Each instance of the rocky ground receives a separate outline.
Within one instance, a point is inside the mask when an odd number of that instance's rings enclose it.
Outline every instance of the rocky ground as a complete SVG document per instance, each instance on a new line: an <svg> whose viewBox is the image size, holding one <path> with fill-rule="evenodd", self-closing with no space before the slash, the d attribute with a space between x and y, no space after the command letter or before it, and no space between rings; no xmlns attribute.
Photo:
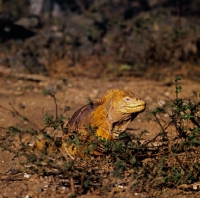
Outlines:
<svg viewBox="0 0 200 198"><path fill-rule="evenodd" d="M166 80L157 82L140 78L130 77L115 79L102 78L100 79L90 79L82 77L67 78L64 80L46 78L35 81L32 79L20 79L12 74L8 75L1 75L0 82L0 128L1 134L5 133L5 128L15 125L27 127L28 123L18 117L14 116L7 110L12 110L12 105L22 115L24 115L38 126L40 127L44 126L43 119L44 112L48 111L50 113L55 114L55 105L51 97L42 95L42 91L51 86L58 90L56 95L58 106L59 115L67 105L70 109L65 116L69 117L72 116L73 112L88 102L88 99L94 100L100 98L108 89L129 89L139 96L143 97L147 104L146 110L142 113L130 124L131 132L136 134L144 130L148 131L144 138L149 139L155 136L158 132L160 128L149 111L156 107L165 105L167 101L175 98L175 90L173 81L173 77ZM59 197L65 197L70 195L70 188L66 186L57 183L57 178L52 176L47 176L43 177L36 174L30 174L24 170L21 166L18 158L7 151L0 151L0 197ZM200 196L199 191L182 191L178 187L174 189L165 189L162 193L157 191L150 196L146 193L139 193L131 194L125 190L126 197L153 197L151 196L167 197L171 196L176 197L196 197ZM186 79L182 79L180 83L183 89L181 97L195 99L195 93L200 93L200 83ZM106 196L114 197L112 193L104 195L98 195L98 191L93 191L81 197L98 197ZM123 196L123 194L119 194L115 197Z"/></svg>

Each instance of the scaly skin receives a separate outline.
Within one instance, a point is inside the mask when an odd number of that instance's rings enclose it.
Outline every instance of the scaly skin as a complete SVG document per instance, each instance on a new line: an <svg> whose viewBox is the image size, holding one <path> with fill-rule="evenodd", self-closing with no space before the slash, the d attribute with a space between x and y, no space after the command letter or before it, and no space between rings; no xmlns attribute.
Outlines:
<svg viewBox="0 0 200 198"><path fill-rule="evenodd" d="M104 96L103 96L101 100L96 100L93 104L89 104L76 111L68 123L68 127L69 133L75 132L79 134L79 140L85 142L94 140L94 133L91 132L91 129L95 129L95 135L99 138L104 138L107 140L112 140L116 139L121 132L125 131L129 123L141 112L145 109L146 105L145 101L134 94L130 91L126 90L119 90L115 89L110 91ZM68 146L64 144L65 150L70 154L75 154L79 153L78 149L73 145ZM85 149L81 147L81 152Z"/></svg>

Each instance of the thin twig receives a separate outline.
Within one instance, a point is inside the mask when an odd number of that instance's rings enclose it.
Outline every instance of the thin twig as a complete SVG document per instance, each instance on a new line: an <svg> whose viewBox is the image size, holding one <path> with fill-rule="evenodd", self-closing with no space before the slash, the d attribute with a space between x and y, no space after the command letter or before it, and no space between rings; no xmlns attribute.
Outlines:
<svg viewBox="0 0 200 198"><path fill-rule="evenodd" d="M56 113L55 111L56 115L56 121L58 118L58 108L57 101L55 95L52 95L53 99L54 99L55 107Z"/></svg>
<svg viewBox="0 0 200 198"><path fill-rule="evenodd" d="M72 172L71 174L70 172L69 177L70 185L72 193L75 194L75 186L73 176Z"/></svg>
<svg viewBox="0 0 200 198"><path fill-rule="evenodd" d="M18 112L10 102L9 104L13 110L14 111L9 110L5 108L3 109L5 109L12 113L13 114L18 116L22 118L26 121L33 125L35 127L39 129L38 125L29 120L27 117L25 117Z"/></svg>

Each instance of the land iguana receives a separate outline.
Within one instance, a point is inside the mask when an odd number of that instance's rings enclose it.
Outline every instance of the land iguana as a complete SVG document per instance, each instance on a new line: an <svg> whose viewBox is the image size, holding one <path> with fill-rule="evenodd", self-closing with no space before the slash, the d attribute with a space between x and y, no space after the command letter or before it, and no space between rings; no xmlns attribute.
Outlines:
<svg viewBox="0 0 200 198"><path fill-rule="evenodd" d="M68 122L67 126L68 128L68 134L74 133L79 135L78 139L82 142L90 142L94 140L94 136L101 139L105 138L107 140L114 140L118 137L121 132L125 131L129 123L141 112L145 110L146 104L144 100L133 93L127 90L122 90L115 89L111 90L99 100L97 100L92 103L86 105L76 111ZM80 147L79 150L75 144L63 144L62 147L66 150L69 155L73 155L84 151L85 147ZM69 134L63 137L63 141L66 142L66 138L69 138ZM93 134L92 129L94 132Z"/></svg>

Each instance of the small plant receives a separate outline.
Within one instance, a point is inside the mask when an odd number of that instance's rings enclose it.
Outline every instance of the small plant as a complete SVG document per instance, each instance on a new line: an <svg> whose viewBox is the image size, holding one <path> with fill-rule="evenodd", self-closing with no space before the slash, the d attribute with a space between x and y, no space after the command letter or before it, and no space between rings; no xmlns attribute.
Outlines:
<svg viewBox="0 0 200 198"><path fill-rule="evenodd" d="M162 136L162 141L163 140L167 141L167 145L165 155L162 162L162 167L164 167L166 171L164 173L162 168L162 176L164 176L164 184L170 186L174 186L178 185L182 183L191 183L197 181L199 173L196 168L194 170L194 164L190 161L198 161L199 155L191 155L194 151L196 154L196 149L199 149L200 141L199 130L200 132L200 120L198 115L200 108L200 102L196 101L192 101L189 99L183 99L179 97L179 93L182 91L182 87L179 84L180 78L175 78L175 98L169 105L169 109L168 111L163 108L158 108L151 112L156 119L161 128L161 132L158 136ZM156 115L163 112L168 114L170 119L165 128L158 119ZM168 129L170 125L174 125L177 134L174 138L170 140L167 129ZM197 167L199 167L199 163L197 163ZM164 146L162 147L163 152ZM165 139L163 139L164 134ZM170 162L171 160L171 166Z"/></svg>

